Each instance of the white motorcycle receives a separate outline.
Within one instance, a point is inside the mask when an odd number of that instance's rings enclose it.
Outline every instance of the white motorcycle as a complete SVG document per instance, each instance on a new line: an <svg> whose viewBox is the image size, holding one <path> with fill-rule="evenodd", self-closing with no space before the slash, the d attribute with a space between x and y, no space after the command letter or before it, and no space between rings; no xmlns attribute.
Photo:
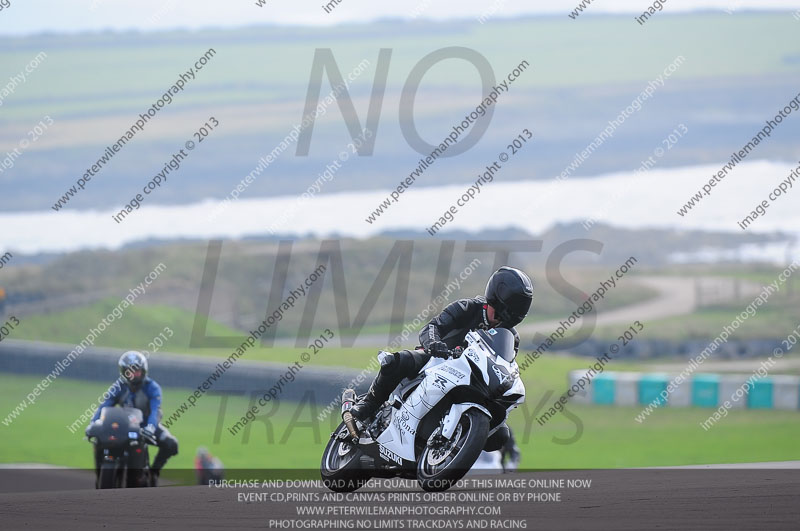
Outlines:
<svg viewBox="0 0 800 531"><path fill-rule="evenodd" d="M510 331L501 328L475 331L466 334L467 347L459 357L453 350L449 359L431 358L416 378L403 380L366 426L361 426L349 411L356 398L353 389L346 389L342 398L343 421L332 435L322 456L321 475L326 487L338 492L351 492L361 487L372 477L393 477L416 478L422 488L428 491L444 491L465 475L476 461L490 436L503 425L510 411L524 401L525 391L515 359L514 336Z"/></svg>

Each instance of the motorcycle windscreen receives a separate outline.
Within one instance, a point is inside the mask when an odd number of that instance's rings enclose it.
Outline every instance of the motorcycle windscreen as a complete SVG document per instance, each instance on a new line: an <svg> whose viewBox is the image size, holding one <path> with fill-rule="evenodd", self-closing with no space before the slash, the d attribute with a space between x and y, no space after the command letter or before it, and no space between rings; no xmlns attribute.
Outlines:
<svg viewBox="0 0 800 531"><path fill-rule="evenodd" d="M487 330L478 330L478 333L487 345L499 356L508 362L512 362L516 355L514 347L515 340L513 335L509 330L502 328L495 328Z"/></svg>
<svg viewBox="0 0 800 531"><path fill-rule="evenodd" d="M117 446L126 445L131 438L130 434L134 433L138 436L139 427L143 417L142 412L138 409L134 408L104 407L101 412L100 425L95 428L93 434L103 445L110 446Z"/></svg>

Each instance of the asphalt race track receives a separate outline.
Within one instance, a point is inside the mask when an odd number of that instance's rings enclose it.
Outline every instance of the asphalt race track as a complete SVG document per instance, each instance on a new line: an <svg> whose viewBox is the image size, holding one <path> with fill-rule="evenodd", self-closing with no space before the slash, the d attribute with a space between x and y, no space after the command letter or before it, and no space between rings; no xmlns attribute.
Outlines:
<svg viewBox="0 0 800 531"><path fill-rule="evenodd" d="M106 528L121 529L259 529L281 528L274 521L295 523L290 529L357 528L332 526L329 521L353 520L353 516L298 516L298 506L320 506L335 511L343 507L420 507L438 511L445 506L458 507L493 506L500 508L501 516L454 517L450 516L362 517L373 521L368 528L415 529L469 528L467 519L501 521L509 528L546 529L725 529L797 529L800 518L800 472L796 469L772 469L752 468L729 470L715 469L665 469L520 472L515 474L471 476L468 480L492 482L513 479L516 483L583 480L584 488L509 488L458 486L447 492L453 502L423 501L412 503L395 501L334 503L320 501L325 488L254 489L195 486L103 491L81 489L20 492L21 488L44 488L47 477L39 470L37 482L25 481L17 474L2 474L3 482L14 481L19 488L15 493L5 487L0 495L0 511L3 529L43 529L80 530ZM498 496L499 491L524 496L546 493L552 498L558 490L560 501L486 502L455 502L458 497ZM408 493L418 496L426 495L411 481L404 489L371 483L357 492L364 495L387 496ZM303 493L305 497L315 496L319 503L252 501L240 501L260 493ZM63 479L65 471L50 471ZM393 528L390 523L376 524L393 517Z"/></svg>

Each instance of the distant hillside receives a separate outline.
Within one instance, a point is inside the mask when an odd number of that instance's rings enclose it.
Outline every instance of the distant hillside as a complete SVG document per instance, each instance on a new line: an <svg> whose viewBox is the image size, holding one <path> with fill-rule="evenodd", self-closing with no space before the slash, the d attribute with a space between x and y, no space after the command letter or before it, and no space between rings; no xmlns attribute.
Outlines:
<svg viewBox="0 0 800 531"><path fill-rule="evenodd" d="M145 350L152 350L151 342L162 333L161 340L165 342L165 347L159 350L167 351L188 345L194 320L194 314L177 308L159 305L136 304L129 307L104 330L95 341L94 346L101 346ZM86 338L90 330L97 327L99 320L110 314L120 303L120 299L109 298L89 305L48 314L26 316L21 319L20 325L14 332L13 339L23 339L59 342L77 345ZM208 324L209 335L236 335L238 332L211 319ZM171 331L164 331L167 326Z"/></svg>
<svg viewBox="0 0 800 531"><path fill-rule="evenodd" d="M399 126L399 97L410 70L427 54L448 46L470 47L488 58L498 82L524 60L531 65L499 100L487 133L474 148L455 158L440 160L416 186L466 182L526 127L536 134L535 143L502 175L506 180L551 178L565 170L579 152L680 54L686 61L656 94L573 174L586 175L636 168L680 122L691 131L660 162L661 167L723 161L796 93L800 78L800 48L795 20L783 13L691 14L671 16L665 12L643 30L626 16L590 17L578 24L564 16L492 21L484 26L473 20L444 23L391 21L329 28L284 28L268 27L190 32L58 35L0 39L0 66L4 72L18 73L40 50L48 57L4 103L0 117L0 152L11 151L45 115L55 122L25 153L13 168L0 174L0 210L47 210L133 123L210 47L217 54L176 97L70 203L68 208L105 208L124 204L211 115L221 124L150 202L168 204L193 202L206 198L222 199L276 147L302 117L315 48L330 48L344 76L365 60L370 64L353 82L349 90L363 126L381 47L393 50L373 157L353 157L322 193L392 187L418 165L419 155L404 139ZM421 137L436 144L482 99L476 69L464 61L446 60L426 73L416 98L413 119ZM291 145L246 191L248 197L301 193L351 141L338 107L333 103L315 126L308 156L297 157ZM786 120L768 142L759 145L758 158L797 160L800 150L793 140L800 135L800 120ZM327 78L323 78L322 98L331 91Z"/></svg>
<svg viewBox="0 0 800 531"><path fill-rule="evenodd" d="M737 249L743 244L763 244L789 241L794 237L790 234L778 232L770 234L718 232L693 230L681 231L670 229L629 229L598 223L587 230L578 222L568 223L558 223L541 234L531 235L520 229L514 228L485 230L477 232L455 231L437 234L434 238L441 240L479 240L494 241L517 240L540 240L544 243L542 252L531 257L536 262L544 261L549 250L561 243L570 240L589 238L603 242L603 251L601 255L581 256L577 254L571 257L572 263L611 266L625 261L628 257L633 256L649 267L662 267L671 264L670 257L676 253L691 253L706 249L725 250ZM425 239L431 237L423 231L398 230L385 232L382 236L398 239Z"/></svg>
<svg viewBox="0 0 800 531"><path fill-rule="evenodd" d="M448 297L450 301L483 293L486 280L498 261L525 268L537 283L534 320L554 318L570 313L576 304L565 296L565 287L553 285L560 272L577 289L589 293L632 255L638 261L628 277L600 304L605 310L649 298L654 293L636 284L636 275L662 270L672 252L686 252L705 247L733 248L744 243L779 241L783 235L760 236L657 230L633 231L598 225L588 233L578 226L564 225L555 227L542 236L528 236L516 231L494 231L458 240L413 239L411 233L363 240L336 240L324 245L334 245L323 253L323 242L308 239L292 241L258 240L224 241L212 290L210 317L227 328L248 330L276 309L282 300L322 263L328 268L322 277L319 304L304 317L308 300L304 298L295 309L288 311L276 330L277 336L292 336L304 318L312 330L329 326L346 333L362 327L363 332L388 332L394 310L401 311L403 323L412 319L472 262L475 268ZM75 310L75 317L65 313L63 327L74 328L77 335L89 325L86 315L101 315L105 306L84 311L93 304L108 305L110 300L118 300L131 288L139 284L158 262L168 266L142 299L142 304L161 306L177 314L162 318L155 312L142 327L149 330L159 322L183 322L187 330L197 308L204 272L213 270L214 261L208 262L208 242L164 242L116 251L89 251L67 254L43 264L17 265L3 269L3 285L9 296L9 312L34 323L38 313ZM581 250L581 244L565 256L560 270L546 270L546 261L556 247L571 240L591 238L603 243L601 255ZM408 246L410 265L399 277L407 289L397 288L397 264L387 260L398 242ZM273 282L284 266L288 274L283 293L272 293ZM527 241L541 239L541 252L520 252ZM509 259L478 248L489 243L492 249L509 252ZM363 305L372 289L378 289L373 308ZM49 331L34 327L32 334L47 338ZM388 266L388 276L378 272ZM341 270L333 266L341 258Z"/></svg>

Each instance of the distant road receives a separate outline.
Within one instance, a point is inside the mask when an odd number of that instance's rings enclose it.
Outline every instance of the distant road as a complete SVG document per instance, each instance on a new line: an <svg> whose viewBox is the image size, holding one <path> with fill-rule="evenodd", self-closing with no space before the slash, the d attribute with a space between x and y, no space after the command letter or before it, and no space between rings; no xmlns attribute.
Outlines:
<svg viewBox="0 0 800 531"><path fill-rule="evenodd" d="M703 293L713 293L715 303L733 299L735 294L730 277L713 277L709 276L697 277L667 276L640 276L632 279L638 284L658 292L657 296L644 302L636 303L598 314L596 326L601 327L609 325L623 324L627 325L636 320L648 321L689 314L695 311L698 305L696 290L698 279L702 281ZM536 331L549 336L559 325L559 320L551 320L518 327L518 331L526 337L532 336ZM739 286L739 297L747 297L757 294L762 288L757 283L742 281Z"/></svg>
<svg viewBox="0 0 800 531"><path fill-rule="evenodd" d="M696 309L695 290L695 278L691 277L661 276L641 276L633 279L635 283L658 292L655 297L646 301L625 306L605 312L598 313L596 327L623 323L628 324L636 320L651 320L692 313ZM559 325L559 320L552 320L533 323L518 327L518 332L526 337L530 337L537 332L547 335L551 334Z"/></svg>
<svg viewBox="0 0 800 531"><path fill-rule="evenodd" d="M631 281L657 292L656 296L648 300L628 305L598 314L596 327L619 324L629 324L636 320L648 321L692 313L697 308L696 293L696 280L701 277L704 292L714 292L720 295L714 300L722 300L733 296L730 277L709 277L659 276L634 276ZM524 340L531 338L537 332L547 335L551 334L559 325L559 320L549 320L520 325L517 329ZM386 334L364 334L355 339L354 347L385 347L389 341ZM761 286L751 282L742 282L740 295L756 294ZM294 344L293 338L279 344L289 346ZM415 337L409 338L410 342L416 341ZM534 301L534 314L536 310Z"/></svg>

